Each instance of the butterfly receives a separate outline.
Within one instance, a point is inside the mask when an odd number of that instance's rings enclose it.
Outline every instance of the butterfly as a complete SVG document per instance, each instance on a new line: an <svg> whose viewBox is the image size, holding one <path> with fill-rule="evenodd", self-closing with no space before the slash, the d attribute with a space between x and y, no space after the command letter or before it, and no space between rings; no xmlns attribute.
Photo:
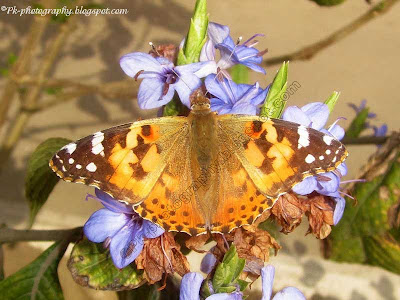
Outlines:
<svg viewBox="0 0 400 300"><path fill-rule="evenodd" d="M265 210L270 209L278 198L307 177L335 170L346 158L348 153L343 144L332 136L298 124L277 119L263 119L258 116L244 115L218 115L210 110L210 101L201 92L197 91L191 96L192 109L187 117L175 116L144 120L113 127L93 134L65 146L54 155L50 162L50 167L64 181L81 183L99 188L114 198L131 205L140 216L160 225L167 231L185 232L193 236L208 232L227 233L240 226L252 224Z"/></svg>

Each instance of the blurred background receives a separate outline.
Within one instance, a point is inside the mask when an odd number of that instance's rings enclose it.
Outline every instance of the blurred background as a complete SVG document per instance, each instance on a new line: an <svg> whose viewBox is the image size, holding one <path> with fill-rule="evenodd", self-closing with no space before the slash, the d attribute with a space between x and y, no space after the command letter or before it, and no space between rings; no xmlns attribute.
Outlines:
<svg viewBox="0 0 400 300"><path fill-rule="evenodd" d="M126 76L120 68L118 59L124 54L135 51L149 52L149 41L157 45L167 43L179 44L186 34L195 1L181 0L96 1L106 8L128 9L128 13L121 15L76 16L69 26L55 22L45 23L41 36L31 47L32 52L25 66L31 75L16 78L29 86L36 84L32 78L40 73L46 62L46 50L55 39L62 36L60 49L46 76L53 83L40 95L40 101L46 105L32 115L24 125L18 142L13 145L11 154L3 164L0 176L0 222L10 227L22 229L28 225L29 210L24 193L24 180L28 158L38 144L50 137L63 137L75 140L102 129L143 118L156 116L156 110L140 111L134 98L139 84ZM295 80L302 86L288 99L288 105L300 105L316 101L324 101L334 90L342 93L330 119L331 123L341 116L351 120L355 114L347 103L359 104L365 98L372 111L377 114L374 125L388 124L389 131L400 129L398 96L400 60L400 5L394 5L387 13L378 16L349 35L319 52L309 60L292 60L289 69L289 84ZM211 21L231 26L231 37L249 37L256 33L263 33L258 49L268 49L265 59L291 53L325 38L367 12L377 1L349 0L340 5L332 7L321 7L308 0L254 0L250 1L228 0L210 0L208 4ZM400 276L376 267L336 263L322 260L319 241L312 236L305 236L307 223L291 234L280 239L283 249L272 261L276 268L276 290L288 285L294 285L304 292L309 299L400 299ZM60 182L39 214L33 228L38 229L57 229L81 226L100 205L93 201L84 201L86 193L93 193L93 188ZM18 55L27 43L34 19L33 15L21 16L0 12L0 64L5 70L11 56ZM5 268L6 276L13 273L34 259L50 244L43 243L21 243L4 246ZM117 299L114 293L89 290L74 283L66 267L65 257L59 268L60 278L66 299ZM376 146L349 146L348 173L346 179L356 179L360 168L377 147ZM11 101L4 125L0 129L0 138L7 138L20 107L17 96ZM265 66L267 77L250 72L250 81L258 80L263 88L271 82L282 62ZM32 5L31 1L3 1L1 5L22 8ZM0 81L0 93L4 93L9 78L4 71ZM199 257L191 253L190 261L194 271L198 269ZM258 299L259 281L252 286L254 295L250 299ZM343 120L339 123L346 127L350 121ZM68 88L59 89L61 85Z"/></svg>

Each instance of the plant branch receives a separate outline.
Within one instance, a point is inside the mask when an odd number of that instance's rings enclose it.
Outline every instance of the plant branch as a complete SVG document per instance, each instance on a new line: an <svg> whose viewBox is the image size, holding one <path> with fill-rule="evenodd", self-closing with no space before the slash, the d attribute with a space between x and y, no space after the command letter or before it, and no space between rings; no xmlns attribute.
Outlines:
<svg viewBox="0 0 400 300"><path fill-rule="evenodd" d="M291 53L279 56L264 60L263 65L268 66L280 64L284 61L306 60L310 59L318 53L331 45L338 42L357 30L377 17L382 15L388 12L393 6L395 4L399 2L399 0L383 0L374 6L365 13L353 21L349 24L341 28L325 38L315 43L309 45L301 49Z"/></svg>
<svg viewBox="0 0 400 300"><path fill-rule="evenodd" d="M44 32L49 21L50 17L42 17L35 14L33 23L30 29L30 33L28 34L28 38L23 48L20 53L16 62L11 69L10 73L10 77L4 88L3 94L0 99L0 126L3 124L6 118L8 110L18 88L13 79L11 78L17 78L23 76L28 70L30 66L34 52L35 47L41 39Z"/></svg>
<svg viewBox="0 0 400 300"><path fill-rule="evenodd" d="M10 243L24 241L55 241L70 237L71 238L77 239L81 237L83 231L83 227L75 227L77 228L58 230L20 230L8 228L4 228L0 229L0 243Z"/></svg>
<svg viewBox="0 0 400 300"><path fill-rule="evenodd" d="M347 145L368 145L372 144L379 145L383 144L387 141L389 137L387 136L382 136L378 137L374 136L362 136L364 137L350 138L344 138L340 141L344 144Z"/></svg>
<svg viewBox="0 0 400 300"><path fill-rule="evenodd" d="M28 92L22 104L24 109L20 111L12 124L8 135L5 139L0 150L0 169L8 158L13 148L19 140L25 126L32 114L29 110L36 105L41 94L45 78L53 65L60 51L65 40L68 36L72 27L74 18L72 17L60 27L60 31L54 41L45 55L45 59L38 72L38 84L32 87Z"/></svg>

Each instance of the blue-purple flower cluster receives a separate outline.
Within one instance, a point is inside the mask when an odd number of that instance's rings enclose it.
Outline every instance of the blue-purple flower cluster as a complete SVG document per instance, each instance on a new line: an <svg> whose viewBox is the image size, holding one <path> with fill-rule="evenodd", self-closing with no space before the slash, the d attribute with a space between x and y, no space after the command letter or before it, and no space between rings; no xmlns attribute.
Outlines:
<svg viewBox="0 0 400 300"><path fill-rule="evenodd" d="M272 289L275 273L275 269L272 265L268 265L261 269L262 289L262 295L261 300L306 300L305 296L301 292L301 291L294 287L287 287L276 293L272 299ZM183 276L180 289L180 300L200 300L200 290L204 279L200 273L192 272ZM231 293L215 293L205 299L206 300L240 300L244 299L243 293L239 290Z"/></svg>
<svg viewBox="0 0 400 300"><path fill-rule="evenodd" d="M173 62L164 57L138 52L127 54L121 58L120 64L124 72L135 79L142 79L138 94L138 102L141 109L150 109L160 107L171 101L176 91L181 101L185 106L190 107L190 96L192 92L204 85L210 95L211 109L220 114L238 114L259 115L260 106L265 100L269 91L269 86L263 90L258 82L254 84L236 84L226 70L235 65L241 64L257 72L265 74L265 70L260 66L264 52L255 49L257 33L242 44L240 37L236 44L230 36L229 27L214 23L208 23L208 38L201 51L200 62L184 65L175 66ZM165 232L161 227L141 218L130 206L116 201L106 193L96 189L96 198L106 207L95 212L84 226L84 233L92 242L102 242L109 250L114 263L118 268L123 268L133 262L143 249L144 238L157 238ZM293 188L294 193L306 195L315 191L320 194L332 197L336 202L334 214L334 225L338 223L343 213L345 202L339 191L340 179L348 172L344 162L334 171L307 178ZM288 107L282 115L282 119L310 127L340 139L344 137L344 130L336 122L325 130L330 111L327 105L317 102L306 105L301 108L294 106ZM190 273L183 277L181 292L181 299L199 299L199 290L203 280L200 274ZM274 269L270 265L262 270L263 286L263 300L271 298ZM303 295L295 288L287 288L275 295L274 299L304 299ZM212 295L206 299L242 299L242 295L239 291L225 295ZM219 50L219 57L215 54Z"/></svg>
<svg viewBox="0 0 400 300"><path fill-rule="evenodd" d="M220 114L237 113L254 115L258 113L258 107L264 100L269 88L261 89L258 83L251 85L234 83L226 70L237 64L245 65L251 69L265 74L265 70L260 66L263 53L253 47L258 43L253 39L260 34L254 36L242 44L235 44L229 34L229 27L214 23L208 23L208 40L203 47L200 56L200 62L178 66L164 57L154 57L149 54L138 52L127 54L120 59L121 68L127 75L136 79L143 79L139 87L138 98L139 108L148 109L160 107L171 101L176 90L182 103L190 109L190 94L204 83L200 79L205 78L206 89L213 97L211 101L212 109ZM220 58L217 62L216 49L220 54Z"/></svg>

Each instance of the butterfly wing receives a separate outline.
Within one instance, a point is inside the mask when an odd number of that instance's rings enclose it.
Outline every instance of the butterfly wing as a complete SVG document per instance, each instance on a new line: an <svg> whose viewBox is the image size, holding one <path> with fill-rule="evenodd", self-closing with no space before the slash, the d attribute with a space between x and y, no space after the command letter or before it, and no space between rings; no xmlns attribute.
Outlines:
<svg viewBox="0 0 400 300"><path fill-rule="evenodd" d="M168 230L183 231L194 234L204 231L204 221L201 215L193 208L196 207L192 181L189 151L189 125L185 117L165 117L163 118L146 120L123 125L104 130L67 145L54 155L50 162L50 166L57 175L65 181L81 183L97 187L117 199L134 205L134 209L144 218L159 224Z"/></svg>
<svg viewBox="0 0 400 300"><path fill-rule="evenodd" d="M185 135L188 129L186 118L176 117L171 117L160 119L151 119L122 125L104 130L67 145L54 155L50 162L50 166L57 175L65 181L76 182L94 186L110 194L116 199L132 203L137 203L143 200L150 192L165 167L171 152Z"/></svg>
<svg viewBox="0 0 400 300"><path fill-rule="evenodd" d="M217 116L218 134L220 143L219 148L227 153L226 163L221 165L220 179L221 187L218 198L218 208L211 223L218 225L212 230L225 232L242 225L252 224L263 211L271 207L279 196L287 192L296 184L300 182L305 178L317 174L335 170L345 159L348 153L344 147L338 140L331 136L295 123L273 119L262 122L258 116L230 115Z"/></svg>

